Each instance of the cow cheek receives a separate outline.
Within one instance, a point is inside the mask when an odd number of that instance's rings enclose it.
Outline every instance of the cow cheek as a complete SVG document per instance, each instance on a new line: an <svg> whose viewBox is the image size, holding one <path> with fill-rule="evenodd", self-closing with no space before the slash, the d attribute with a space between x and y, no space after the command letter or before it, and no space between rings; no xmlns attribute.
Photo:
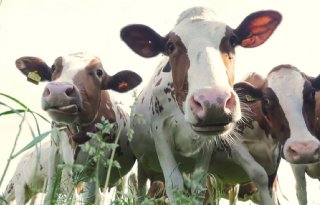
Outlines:
<svg viewBox="0 0 320 205"><path fill-rule="evenodd" d="M80 91L81 93L81 95L83 107L82 115L80 117L80 121L85 122L92 121L94 118L99 108L101 92L100 88L100 84L93 82L92 82L89 78L83 86L84 89Z"/></svg>

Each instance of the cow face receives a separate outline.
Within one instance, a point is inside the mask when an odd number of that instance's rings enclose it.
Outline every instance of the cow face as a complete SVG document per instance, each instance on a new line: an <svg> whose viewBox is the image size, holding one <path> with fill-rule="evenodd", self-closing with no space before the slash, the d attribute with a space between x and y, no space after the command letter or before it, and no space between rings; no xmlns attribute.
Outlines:
<svg viewBox="0 0 320 205"><path fill-rule="evenodd" d="M310 95L308 96L313 96L314 94L314 100L311 100L308 107L310 115L307 116L309 120L309 122L308 124L311 131L320 141L320 91L319 93L320 87L320 74L319 76L315 78L311 77L307 77L309 78L313 88L314 88L314 92Z"/></svg>
<svg viewBox="0 0 320 205"><path fill-rule="evenodd" d="M50 81L45 88L42 97L42 108L46 111L55 122L66 124L74 123L80 125L92 123L97 115L101 100L101 90L105 90L110 89L119 92L125 92L137 86L141 81L140 76L133 72L129 71L122 71L112 76L108 75L105 71L99 59L95 57L81 53L77 53L62 57L58 57L55 61L51 68L46 63L40 59L35 57L25 57L19 58L16 62L16 66L23 74L27 75L29 80L34 82L41 81Z"/></svg>
<svg viewBox="0 0 320 205"><path fill-rule="evenodd" d="M247 94L261 101L262 108L262 112L270 130L270 134L278 140L283 146L283 156L289 163L310 163L318 161L320 158L320 142L310 133L311 129L310 119L314 119L315 101L315 89L309 79L295 67L288 65L281 65L274 68L268 75L264 83L258 83L261 85L256 87L254 82L237 84L236 87L241 87L241 95Z"/></svg>
<svg viewBox="0 0 320 205"><path fill-rule="evenodd" d="M241 117L239 102L237 95L232 88L234 80L235 46L239 45L243 47L256 47L266 41L281 21L281 15L274 11L263 11L251 14L243 21L237 29L232 29L225 24L217 20L214 12L208 9L200 7L196 7L185 11L180 16L173 30L163 37L149 27L144 25L130 25L123 28L121 32L121 38L133 51L143 57L152 57L161 53L169 57L169 65L164 68L162 72L171 72L172 76L175 98L180 109L184 113L185 119L192 126L193 130L202 134L224 134L228 132Z"/></svg>

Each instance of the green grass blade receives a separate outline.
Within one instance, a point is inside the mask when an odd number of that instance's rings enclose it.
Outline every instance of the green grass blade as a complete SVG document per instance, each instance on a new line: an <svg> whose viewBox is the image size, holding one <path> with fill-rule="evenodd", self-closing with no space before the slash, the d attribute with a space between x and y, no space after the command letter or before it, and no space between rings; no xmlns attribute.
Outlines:
<svg viewBox="0 0 320 205"><path fill-rule="evenodd" d="M13 159L19 155L23 152L31 148L36 145L36 144L40 142L51 133L51 129L50 131L48 131L44 133L43 133L36 137L29 143L19 151L11 156L11 159Z"/></svg>
<svg viewBox="0 0 320 205"><path fill-rule="evenodd" d="M0 93L0 95L1 95L15 102L21 106L26 109L28 109L28 107L23 103L17 99L9 95L2 93Z"/></svg>
<svg viewBox="0 0 320 205"><path fill-rule="evenodd" d="M17 144L17 142L21 133L22 127L23 122L24 124L25 119L25 115L24 115L21 120L20 124L19 125L19 129L17 134L15 138L14 144L10 154L10 156L6 164L5 169L0 180L0 188L1 186L5 176L10 164L12 159L11 160L11 156L12 156Z"/></svg>

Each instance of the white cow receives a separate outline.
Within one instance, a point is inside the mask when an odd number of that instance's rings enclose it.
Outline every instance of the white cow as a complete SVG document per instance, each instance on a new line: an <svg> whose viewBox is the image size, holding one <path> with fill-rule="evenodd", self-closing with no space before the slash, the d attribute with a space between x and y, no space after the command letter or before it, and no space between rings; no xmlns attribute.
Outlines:
<svg viewBox="0 0 320 205"><path fill-rule="evenodd" d="M121 30L121 37L132 50L143 57L152 57L162 53L165 57L148 84L139 95L137 103L133 106L134 112L141 114L146 121L146 124L139 124L134 117L132 123L135 134L131 144L134 152L147 175L153 179L162 178L162 174L155 176L151 176L153 172L163 173L166 187L166 191L171 202L175 205L174 190L183 190L183 181L182 172L189 173L199 168L207 170L215 141L232 139L228 137L241 117L239 98L233 89L234 75L235 49L237 45L247 48L258 46L265 42L277 27L281 20L281 15L275 11L261 11L251 14L242 21L238 28L233 29L217 19L215 14L211 9L200 7L194 7L183 12L178 19L177 24L164 38L148 26L142 25L128 25ZM271 198L267 192L262 198L263 204L271 204ZM264 184L266 191L268 184ZM196 168L192 165L196 164Z"/></svg>

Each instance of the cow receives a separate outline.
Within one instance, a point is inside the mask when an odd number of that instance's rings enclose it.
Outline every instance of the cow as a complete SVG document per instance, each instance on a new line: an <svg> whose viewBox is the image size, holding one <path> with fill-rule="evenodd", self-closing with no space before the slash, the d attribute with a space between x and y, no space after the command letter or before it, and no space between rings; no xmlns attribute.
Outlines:
<svg viewBox="0 0 320 205"><path fill-rule="evenodd" d="M25 204L30 200L35 202L36 198L36 194L45 192L45 183L48 178L49 157L51 142L50 144L50 140L40 144L39 149L35 148L26 152L21 158L18 163L14 172L13 176L10 180L1 198L4 203L0 204L11 204L15 200L16 204L20 205ZM71 188L69 184L64 184L64 181L68 178L68 173L63 169L61 182L63 183L62 189L66 189L67 193Z"/></svg>
<svg viewBox="0 0 320 205"><path fill-rule="evenodd" d="M86 132L97 132L95 124L100 122L103 117L114 125L110 133L103 135L103 139L107 142L114 143L119 132L119 140L114 160L120 163L121 169L113 167L111 171L110 180L108 186L112 186L131 169L136 160L130 147L127 134L130 126L129 117L112 98L107 90L111 90L122 93L130 90L140 84L142 80L140 76L134 72L126 70L118 72L114 75L108 75L104 69L99 58L93 55L84 53L75 53L69 55L57 57L51 68L41 59L37 57L22 57L16 60L16 66L24 75L28 76L28 80L32 82L37 83L44 81L50 81L46 84L41 98L42 102L42 109L48 113L53 122L53 127L61 130L57 132L53 132L52 137L50 151L50 161L48 175L48 187L45 201L49 201L53 192L54 184L57 172L57 166L61 158L66 165L81 164L86 164L90 158L87 152L81 150L78 145L87 142L96 147L96 140L90 138ZM94 201L94 194L96 193L94 182L88 181L84 187L85 201ZM98 179L101 186L104 186L107 170L106 166L100 166ZM111 149L105 148L105 158L109 158L111 154ZM69 169L69 175L72 176L72 171ZM92 166L96 166L93 162Z"/></svg>
<svg viewBox="0 0 320 205"><path fill-rule="evenodd" d="M24 154L17 165L14 173L2 196L2 200L7 204L11 204L14 199L18 205L26 204L34 195L43 191L45 182L47 178L48 170L49 154L50 146L50 142L42 143L38 150L34 149ZM5 204L4 202L0 204ZM39 156L37 155L39 152Z"/></svg>
<svg viewBox="0 0 320 205"><path fill-rule="evenodd" d="M268 188L270 193L276 184L274 183L281 157L291 163L296 163L297 166L306 168L305 164L319 162L319 150L320 142L313 135L309 127L317 127L312 124L316 118L314 114L315 104L317 97L314 92L317 88L315 84L320 78L311 79L295 67L287 64L277 66L271 70L266 78L254 73L250 73L240 82L235 84L234 87L240 99L242 111L242 120L237 123L234 135L234 142L228 145L222 144L220 149L214 150L209 168L209 173L213 174L222 188L223 197L231 199L230 204L236 204L237 190L233 187L240 183L239 199L242 200L252 199L256 202L260 202L256 195L250 196L258 191L257 187L253 183L245 184L251 181L248 172L256 170L259 173L264 173L258 170L263 169L268 180ZM245 170L245 166L236 163L239 156L248 156L249 169ZM311 169L319 164L312 164L307 166L309 172L316 174L316 169ZM274 202L277 203L276 195L274 195ZM292 85L289 87L284 85L288 83ZM302 149L305 145L308 149ZM152 177L156 174L152 172ZM298 127L299 132L295 131ZM299 149L295 150L296 145Z"/></svg>
<svg viewBox="0 0 320 205"><path fill-rule="evenodd" d="M307 197L307 191L305 174L314 179L318 179L320 182L320 162L315 162L317 163L307 164L290 164L296 181L296 186L295 184L297 198L299 203L299 205L306 205L308 204ZM320 85L320 80L319 82L320 77L314 78L310 77L313 86L316 92L314 93L315 97L315 100L311 109L314 113L309 119L308 124L307 122L308 127L313 134L320 140L320 125L319 121L320 117L320 91L319 93Z"/></svg>
<svg viewBox="0 0 320 205"><path fill-rule="evenodd" d="M253 122L245 122L246 129L250 131L250 126L255 133L256 142L248 139L248 133L241 129L239 137L245 145L255 160L268 172L269 168L279 164L279 160L277 160L279 149L273 149L280 145L281 157L290 163L294 171L297 182L296 186L298 198L300 204L306 204L306 201L302 203L306 196L304 176L305 171L316 179L319 172L320 146L319 139L313 136L316 132L317 114L317 103L319 103L319 97L315 91L319 89L319 83L320 77L315 78L311 78L292 65L284 64L273 68L265 79L255 73L251 73L244 81L236 84L237 93L242 101L260 103L260 108L253 110L250 104L250 108L258 122L258 127L254 128ZM230 179L232 174L227 175L226 169L221 170L213 169L213 172L225 179ZM270 189L274 178L269 178ZM268 147L265 143L268 139L271 142ZM262 130L264 133L257 134L257 130ZM276 172L271 175L275 177ZM270 160L261 160L262 158ZM225 165L230 168L230 165Z"/></svg>
<svg viewBox="0 0 320 205"><path fill-rule="evenodd" d="M152 176L155 180L164 176L166 191L171 203L175 205L174 191L183 191L183 179L182 172L190 173L201 168L205 173L209 164L214 142L223 139L227 139L241 117L239 98L233 89L234 78L235 48L238 44L245 48L257 47L263 43L270 37L281 21L282 17L280 13L272 10L260 11L253 13L246 17L236 29L232 29L224 23L218 20L215 14L211 9L203 7L193 7L184 11L179 17L175 26L167 35L163 37L147 25L135 24L125 26L121 31L121 38L134 52L143 57L147 58L155 56L161 53L165 56L149 82L139 95L137 101L133 107L133 112L141 114L147 123L141 125L135 117L131 118L132 127L135 133L131 142L131 146L143 169L149 176L153 173L162 173ZM271 200L268 194L264 199L266 205ZM196 167L191 166L197 162Z"/></svg>

